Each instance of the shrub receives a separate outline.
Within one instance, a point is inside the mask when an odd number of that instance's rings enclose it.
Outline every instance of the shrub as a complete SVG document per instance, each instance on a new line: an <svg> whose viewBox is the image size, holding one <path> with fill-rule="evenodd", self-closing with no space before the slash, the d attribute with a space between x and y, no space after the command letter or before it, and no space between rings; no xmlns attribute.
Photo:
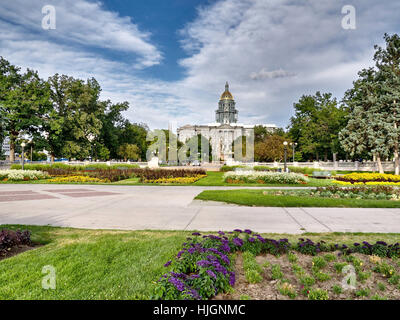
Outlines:
<svg viewBox="0 0 400 320"><path fill-rule="evenodd" d="M279 264L275 264L271 266L271 275L272 279L276 280L281 279L282 279L284 275L283 272L282 272Z"/></svg>
<svg viewBox="0 0 400 320"><path fill-rule="evenodd" d="M343 290L341 286L337 285L333 285L332 290L334 293L338 295L342 293Z"/></svg>
<svg viewBox="0 0 400 320"><path fill-rule="evenodd" d="M281 294L289 297L292 299L296 298L297 294L294 287L290 283L286 282L283 282L282 284L278 286L278 288Z"/></svg>
<svg viewBox="0 0 400 320"><path fill-rule="evenodd" d="M313 289L309 291L308 298L310 300L329 300L329 295L327 290L319 289Z"/></svg>
<svg viewBox="0 0 400 320"><path fill-rule="evenodd" d="M300 277L300 279L299 279L301 284L305 287L310 287L315 284L315 278L314 278L311 276L302 276L304 277Z"/></svg>
<svg viewBox="0 0 400 320"><path fill-rule="evenodd" d="M255 259L255 255L248 251L243 253L243 266L245 273L246 280L250 283L258 283L262 281L262 277L261 274L262 270L261 266L257 263Z"/></svg>
<svg viewBox="0 0 400 320"><path fill-rule="evenodd" d="M0 170L0 181L16 181L33 180L44 179L48 178L48 174L46 172L31 170L18 170L12 169L10 170Z"/></svg>
<svg viewBox="0 0 400 320"><path fill-rule="evenodd" d="M295 173L266 172L249 171L245 171L235 172L230 171L225 173L223 177L225 182L232 183L238 181L248 183L254 183L269 184L267 183L276 184L305 184L309 181L308 178L303 175Z"/></svg>
<svg viewBox="0 0 400 320"><path fill-rule="evenodd" d="M30 232L28 230L22 231L18 230L16 231L5 229L4 229L0 231L0 254L6 254L12 247L20 245L31 245L31 240L30 236L31 236Z"/></svg>
<svg viewBox="0 0 400 320"><path fill-rule="evenodd" d="M351 173L340 177L336 177L337 182L338 181L343 181L352 183L356 183L377 182L400 182L400 176L398 175L389 174L369 173Z"/></svg>
<svg viewBox="0 0 400 320"><path fill-rule="evenodd" d="M361 289L357 291L356 291L355 295L358 297L368 297L370 294L370 289L366 288L363 288Z"/></svg>

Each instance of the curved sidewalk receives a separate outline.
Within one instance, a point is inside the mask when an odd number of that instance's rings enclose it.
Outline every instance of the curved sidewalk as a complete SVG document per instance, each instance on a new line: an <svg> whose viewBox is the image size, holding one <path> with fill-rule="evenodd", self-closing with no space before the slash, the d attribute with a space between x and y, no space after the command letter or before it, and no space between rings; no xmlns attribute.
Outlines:
<svg viewBox="0 0 400 320"><path fill-rule="evenodd" d="M248 207L209 202L193 201L193 198L203 190L218 189L242 189L244 188L180 186L124 186L64 185L0 184L0 224L21 224L44 225L97 229L141 230L146 229L169 230L199 230L204 231L231 230L237 228L250 228L258 232L285 233L324 232L373 232L400 233L400 209L352 208L291 208L269 207Z"/></svg>

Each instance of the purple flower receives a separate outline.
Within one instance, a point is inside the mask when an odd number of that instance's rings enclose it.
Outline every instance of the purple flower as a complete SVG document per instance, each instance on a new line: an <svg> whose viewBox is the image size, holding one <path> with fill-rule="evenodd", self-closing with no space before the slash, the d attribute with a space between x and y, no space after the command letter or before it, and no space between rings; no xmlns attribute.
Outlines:
<svg viewBox="0 0 400 320"><path fill-rule="evenodd" d="M165 266L163 267L168 267L172 262L173 261L169 261L163 265Z"/></svg>
<svg viewBox="0 0 400 320"><path fill-rule="evenodd" d="M220 256L222 261L227 264L230 264L230 261L227 255L222 254L221 256Z"/></svg>
<svg viewBox="0 0 400 320"><path fill-rule="evenodd" d="M251 230L247 229L245 229L244 232L248 234L251 234L253 232Z"/></svg>
<svg viewBox="0 0 400 320"><path fill-rule="evenodd" d="M235 273L233 272L229 272L230 276L229 279L229 283L232 287L235 283Z"/></svg>
<svg viewBox="0 0 400 320"><path fill-rule="evenodd" d="M251 236L248 240L248 241L253 243L254 241L255 243L255 239L252 237Z"/></svg>
<svg viewBox="0 0 400 320"><path fill-rule="evenodd" d="M185 251L186 250L182 250L178 252L177 257L179 259Z"/></svg>
<svg viewBox="0 0 400 320"><path fill-rule="evenodd" d="M192 247L193 248L189 248L188 251L187 249L188 253L193 254L196 250L196 249Z"/></svg>
<svg viewBox="0 0 400 320"><path fill-rule="evenodd" d="M221 231L218 231L218 234L222 236L226 234L225 233Z"/></svg>
<svg viewBox="0 0 400 320"><path fill-rule="evenodd" d="M199 232L195 232L191 234L194 236L200 236L201 234Z"/></svg>
<svg viewBox="0 0 400 320"><path fill-rule="evenodd" d="M177 289L177 290L182 292L185 288L185 287L184 283L177 279L173 277L170 277L168 281L174 285Z"/></svg>
<svg viewBox="0 0 400 320"><path fill-rule="evenodd" d="M224 275L228 274L227 273L226 267L225 269L222 265L219 264L219 265L215 267L215 271L219 272L217 273L222 273Z"/></svg>
<svg viewBox="0 0 400 320"><path fill-rule="evenodd" d="M210 265L211 263L209 261L205 260L201 260L197 262L197 265L201 267L206 267Z"/></svg>
<svg viewBox="0 0 400 320"><path fill-rule="evenodd" d="M235 229L234 232L237 232L242 233L242 230L239 229Z"/></svg>
<svg viewBox="0 0 400 320"><path fill-rule="evenodd" d="M191 275L192 280L193 279L196 279L200 277L198 274L195 274Z"/></svg>
<svg viewBox="0 0 400 320"><path fill-rule="evenodd" d="M214 272L210 270L205 271L207 272L207 274L215 279L217 278Z"/></svg>
<svg viewBox="0 0 400 320"><path fill-rule="evenodd" d="M241 247L243 244L243 240L239 238L234 238L233 241L233 243L237 246Z"/></svg>

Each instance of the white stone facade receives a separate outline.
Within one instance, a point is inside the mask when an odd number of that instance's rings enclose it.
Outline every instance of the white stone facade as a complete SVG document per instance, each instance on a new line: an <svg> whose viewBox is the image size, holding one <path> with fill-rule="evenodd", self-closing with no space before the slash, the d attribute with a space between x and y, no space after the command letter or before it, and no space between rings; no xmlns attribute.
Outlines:
<svg viewBox="0 0 400 320"><path fill-rule="evenodd" d="M217 162L219 161L232 162L234 157L232 149L234 141L240 141L239 137L247 137L246 143L254 143L254 125L245 125L237 123L238 113L235 107L235 102L232 95L229 91L229 86L226 82L225 90L222 94L216 112L216 120L217 122L206 125L188 125L178 128L177 132L179 141L183 143L196 136L201 135L209 141L212 149L212 157L213 161Z"/></svg>

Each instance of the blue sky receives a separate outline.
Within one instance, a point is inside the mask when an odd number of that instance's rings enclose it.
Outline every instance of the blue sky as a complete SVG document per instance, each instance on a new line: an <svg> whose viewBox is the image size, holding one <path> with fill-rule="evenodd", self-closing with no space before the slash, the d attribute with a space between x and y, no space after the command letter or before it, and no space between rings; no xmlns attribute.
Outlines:
<svg viewBox="0 0 400 320"><path fill-rule="evenodd" d="M400 1L396 0L150 0L143 1L135 0L0 0L0 54L14 64L37 70L44 79L58 72L80 78L96 77L103 89L102 98L117 102L129 100L131 107L126 115L131 121L147 123L151 128L167 128L169 122L176 122L178 126L188 124L204 124L214 122L214 113L225 82L229 81L239 112L239 122L247 124L273 123L286 127L293 112L293 104L304 94L313 94L317 91L332 92L339 100L356 78L359 70L372 65L373 44L382 44L383 33L400 33ZM46 5L53 5L56 10L56 30L42 30L42 7ZM340 22L344 16L341 11L344 5L353 5L356 10L356 30L344 30Z"/></svg>

